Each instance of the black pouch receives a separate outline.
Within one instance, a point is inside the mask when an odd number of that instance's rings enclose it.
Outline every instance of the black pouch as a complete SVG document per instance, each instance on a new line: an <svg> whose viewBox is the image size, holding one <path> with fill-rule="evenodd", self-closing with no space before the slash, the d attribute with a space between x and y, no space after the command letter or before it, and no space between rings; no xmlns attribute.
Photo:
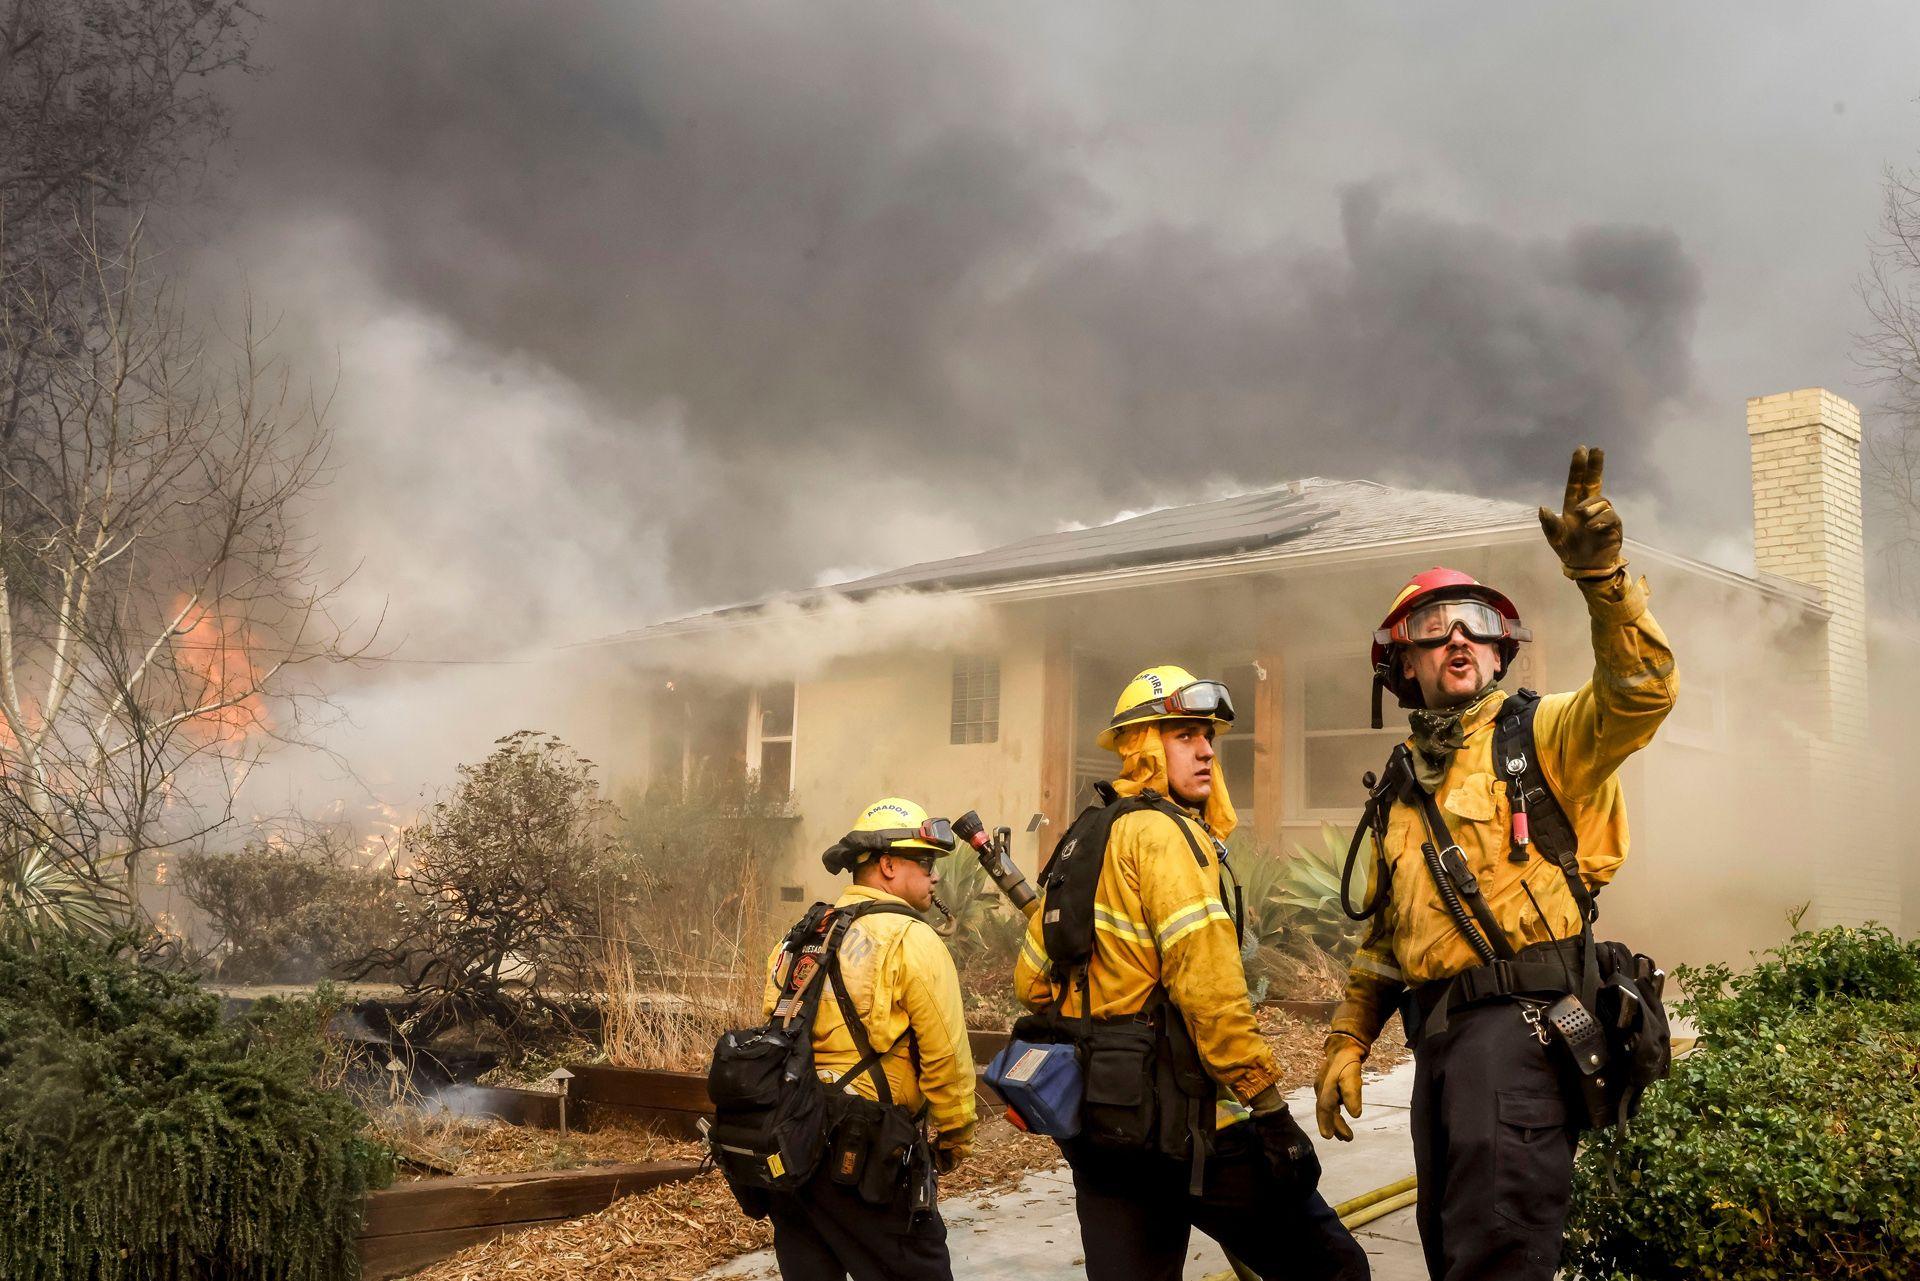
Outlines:
<svg viewBox="0 0 1920 1281"><path fill-rule="evenodd" d="M828 1150L828 1177L832 1182L843 1186L856 1187L861 1185L885 1110L878 1102L847 1094L830 1095L829 1113L832 1118Z"/></svg>
<svg viewBox="0 0 1920 1281"><path fill-rule="evenodd" d="M1151 1025L1133 1019L1108 1025L1096 1025L1082 1041L1085 1083L1082 1111L1082 1135L1097 1146L1136 1149L1152 1146L1156 1138L1155 1050L1157 1038Z"/></svg>
<svg viewBox="0 0 1920 1281"><path fill-rule="evenodd" d="M883 1109L871 1137L864 1170L858 1188L862 1200L873 1206L891 1206L910 1173L911 1162L917 1148L923 1145L918 1125L904 1109L893 1106Z"/></svg>
<svg viewBox="0 0 1920 1281"><path fill-rule="evenodd" d="M855 1188L864 1202L883 1207L896 1205L907 1175L910 1156L921 1137L918 1123L905 1109L848 1092L837 1092L829 1096L830 1134L827 1146L827 1177L834 1183Z"/></svg>
<svg viewBox="0 0 1920 1281"><path fill-rule="evenodd" d="M1671 1032L1663 1000L1665 975L1649 957L1634 953L1623 944L1607 942L1598 945L1602 981L1596 1000L1596 1015L1605 1031L1615 1064L1616 1119L1628 1119L1637 1113L1645 1090L1668 1075L1671 1067Z"/></svg>
<svg viewBox="0 0 1920 1281"><path fill-rule="evenodd" d="M1568 1086L1569 1099L1581 1109L1582 1129L1600 1129L1612 1124L1615 1118L1615 1092L1606 1033L1596 1016L1573 994L1562 996L1542 1016L1550 1044Z"/></svg>

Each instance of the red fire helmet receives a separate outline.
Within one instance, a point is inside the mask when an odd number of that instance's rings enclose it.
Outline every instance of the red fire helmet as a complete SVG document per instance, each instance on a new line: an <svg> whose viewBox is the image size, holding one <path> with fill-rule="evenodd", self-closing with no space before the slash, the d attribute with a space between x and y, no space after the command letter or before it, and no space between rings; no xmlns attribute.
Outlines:
<svg viewBox="0 0 1920 1281"><path fill-rule="evenodd" d="M1377 684L1393 691L1402 707L1417 708L1424 706L1417 684L1401 675L1395 652L1407 638L1395 635L1396 628L1409 614L1423 605L1446 600L1479 600L1497 610L1503 627L1496 641L1501 663L1495 679L1503 676L1518 651L1519 643L1532 639L1530 631L1522 625L1516 608L1504 594L1457 570L1437 566L1414 576L1399 592L1374 636L1371 654ZM1378 727L1378 696L1376 687L1375 723Z"/></svg>

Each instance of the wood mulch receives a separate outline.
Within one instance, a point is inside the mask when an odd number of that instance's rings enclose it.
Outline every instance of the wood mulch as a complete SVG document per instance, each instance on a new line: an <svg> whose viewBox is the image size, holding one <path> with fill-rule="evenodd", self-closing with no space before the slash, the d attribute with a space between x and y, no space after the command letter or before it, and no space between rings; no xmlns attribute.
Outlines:
<svg viewBox="0 0 1920 1281"><path fill-rule="evenodd" d="M689 1281L716 1265L771 1245L771 1229L740 1214L718 1173L708 1172L690 1181L622 1199L598 1214L523 1232L471 1247L417 1274L422 1281ZM1060 1156L1052 1141L1025 1134L997 1115L982 1115L970 1159L940 1184L943 1199L982 1195L1014 1186L1028 1173L1058 1167ZM1283 1093L1310 1083L1317 1071L1326 1030L1273 1009L1259 1010L1260 1025L1279 1062ZM1375 1046L1368 1068L1383 1070L1406 1057L1395 1025ZM682 1144L696 1158L697 1144Z"/></svg>
<svg viewBox="0 0 1920 1281"><path fill-rule="evenodd" d="M402 1179L456 1175L476 1175L574 1169L601 1165L701 1159L705 1148L698 1142L664 1137L644 1130L622 1127L570 1132L563 1140L557 1132L513 1125L491 1119L476 1119L401 1136L388 1134L404 1160Z"/></svg>

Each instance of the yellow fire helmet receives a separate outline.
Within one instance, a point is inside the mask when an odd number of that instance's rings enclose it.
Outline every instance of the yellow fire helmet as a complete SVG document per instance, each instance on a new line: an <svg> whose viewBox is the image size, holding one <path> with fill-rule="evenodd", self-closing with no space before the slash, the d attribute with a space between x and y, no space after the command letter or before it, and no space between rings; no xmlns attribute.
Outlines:
<svg viewBox="0 0 1920 1281"><path fill-rule="evenodd" d="M1126 727L1152 721L1187 719L1211 720L1222 733L1232 724L1235 714L1227 687L1219 682L1198 680L1187 669L1174 665L1160 665L1141 672L1122 690L1109 725L1097 738L1098 747L1115 751L1119 731Z"/></svg>
<svg viewBox="0 0 1920 1281"><path fill-rule="evenodd" d="M891 851L929 851L937 856L951 853L955 847L955 837L949 819L931 818L922 806L905 798L889 797L875 802L862 811L853 828L822 856L823 865L832 873L847 871L879 854Z"/></svg>

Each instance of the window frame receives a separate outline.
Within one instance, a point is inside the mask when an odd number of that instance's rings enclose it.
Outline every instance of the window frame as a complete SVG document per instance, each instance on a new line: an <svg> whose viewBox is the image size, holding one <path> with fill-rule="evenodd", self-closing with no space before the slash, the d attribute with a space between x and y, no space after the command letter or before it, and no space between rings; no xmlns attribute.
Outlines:
<svg viewBox="0 0 1920 1281"><path fill-rule="evenodd" d="M1341 660L1366 662L1367 652L1339 646L1330 645L1283 650L1285 688L1283 720L1285 743L1283 753L1284 800L1290 797L1294 804L1283 806L1279 824L1293 826L1330 822L1337 825L1353 823L1365 806L1365 795L1354 780L1355 803L1341 808L1311 808L1307 806L1307 763L1310 740L1343 737L1362 737L1392 733L1391 724L1377 731L1366 726L1367 712L1364 704L1358 712L1359 728L1309 731L1305 725L1305 694L1309 668L1318 662ZM1389 704L1383 702L1383 718ZM1384 764L1387 756L1383 752L1380 764Z"/></svg>
<svg viewBox="0 0 1920 1281"><path fill-rule="evenodd" d="M948 685L949 699L949 747L973 747L995 745L1000 742L1002 678L1002 662L999 654L956 653L951 656ZM969 696L963 701L978 702L983 708L990 700L992 708L992 717L990 721L983 717L977 721L958 719L962 697L959 690L963 677L962 664L991 665L991 695ZM964 729L974 725L982 726L982 736L978 738L958 737ZM971 680L985 675L984 671L972 670L965 673L965 679Z"/></svg>
<svg viewBox="0 0 1920 1281"><path fill-rule="evenodd" d="M754 686L748 701L746 736L745 763L748 773L757 778L761 775L763 767L763 746L768 743L785 743L788 749L788 785L784 791L790 797L796 790L798 770L798 681L789 681ZM788 688L792 702L787 734L763 735L763 697L769 690L781 686Z"/></svg>

